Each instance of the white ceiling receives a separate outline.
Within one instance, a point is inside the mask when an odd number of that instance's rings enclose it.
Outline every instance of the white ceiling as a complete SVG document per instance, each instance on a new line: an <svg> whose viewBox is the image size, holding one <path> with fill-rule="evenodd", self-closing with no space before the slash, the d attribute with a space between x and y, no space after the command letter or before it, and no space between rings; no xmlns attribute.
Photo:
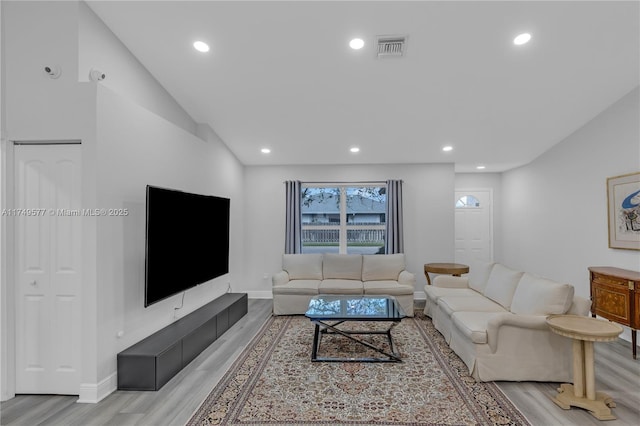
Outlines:
<svg viewBox="0 0 640 426"><path fill-rule="evenodd" d="M639 2L576 1L562 2L540 1L470 1L315 1L191 1L88 1L94 11L190 115L197 122L210 124L244 165L426 163L454 162L457 173L475 171L478 164L487 165L486 172L503 171L527 163L548 150L639 84L640 39ZM376 37L380 35L408 35L407 51L403 58L376 58ZM516 47L511 40L522 31L532 33L531 43ZM206 41L212 49L205 55L191 48L195 39ZM365 47L357 52L347 46L353 37L364 38ZM442 145L454 145L452 153L441 152ZM270 156L260 153L262 146L272 148ZM354 144L362 149L355 155L348 151Z"/></svg>

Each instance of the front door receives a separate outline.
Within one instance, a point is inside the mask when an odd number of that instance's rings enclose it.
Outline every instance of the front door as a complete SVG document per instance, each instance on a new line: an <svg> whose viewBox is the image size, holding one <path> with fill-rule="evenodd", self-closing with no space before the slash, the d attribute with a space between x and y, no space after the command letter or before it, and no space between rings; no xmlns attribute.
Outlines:
<svg viewBox="0 0 640 426"><path fill-rule="evenodd" d="M492 209L492 194L490 188L481 190L455 190L455 261L459 263L468 264L472 259L493 260Z"/></svg>
<svg viewBox="0 0 640 426"><path fill-rule="evenodd" d="M16 325L16 393L65 394L79 394L81 347L80 343L81 323L80 299L81 233L82 222L81 211L81 144L16 144L14 169L15 207L11 212L15 217Z"/></svg>

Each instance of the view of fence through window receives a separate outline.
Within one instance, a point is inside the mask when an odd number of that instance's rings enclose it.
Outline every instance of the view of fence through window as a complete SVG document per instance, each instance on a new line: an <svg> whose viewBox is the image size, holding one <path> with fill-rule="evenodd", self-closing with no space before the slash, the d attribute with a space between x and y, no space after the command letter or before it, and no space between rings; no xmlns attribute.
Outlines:
<svg viewBox="0 0 640 426"><path fill-rule="evenodd" d="M302 253L338 253L361 254L377 254L384 253L387 196L385 183L373 186L336 185L326 186L307 186L303 185L301 197Z"/></svg>

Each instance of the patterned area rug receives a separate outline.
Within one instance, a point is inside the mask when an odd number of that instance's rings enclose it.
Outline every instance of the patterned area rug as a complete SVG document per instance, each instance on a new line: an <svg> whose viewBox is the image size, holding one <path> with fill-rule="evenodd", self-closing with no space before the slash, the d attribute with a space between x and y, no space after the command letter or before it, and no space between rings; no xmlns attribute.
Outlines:
<svg viewBox="0 0 640 426"><path fill-rule="evenodd" d="M405 318L392 332L395 344L403 359L402 363L310 362L314 325L304 316L274 316L269 319L192 417L187 425L401 425L530 425L525 418L493 383L478 383L469 376L465 365L448 347L429 319L418 311L415 318ZM341 336L324 336L318 356L364 357L380 355ZM366 339L377 345L387 339L383 336L367 334ZM352 323L360 327L380 327L381 323Z"/></svg>

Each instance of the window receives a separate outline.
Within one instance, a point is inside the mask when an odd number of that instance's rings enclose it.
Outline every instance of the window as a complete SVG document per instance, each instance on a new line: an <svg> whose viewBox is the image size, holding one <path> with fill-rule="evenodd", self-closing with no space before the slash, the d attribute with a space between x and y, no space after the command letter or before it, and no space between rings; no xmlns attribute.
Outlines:
<svg viewBox="0 0 640 426"><path fill-rule="evenodd" d="M480 207L480 201L475 197L471 195L466 195L461 197L456 201L455 208L476 208Z"/></svg>
<svg viewBox="0 0 640 426"><path fill-rule="evenodd" d="M301 200L302 253L330 253L371 254L384 253L384 247L386 223L386 206L387 202L386 187L384 183L360 186L350 184L302 185Z"/></svg>

